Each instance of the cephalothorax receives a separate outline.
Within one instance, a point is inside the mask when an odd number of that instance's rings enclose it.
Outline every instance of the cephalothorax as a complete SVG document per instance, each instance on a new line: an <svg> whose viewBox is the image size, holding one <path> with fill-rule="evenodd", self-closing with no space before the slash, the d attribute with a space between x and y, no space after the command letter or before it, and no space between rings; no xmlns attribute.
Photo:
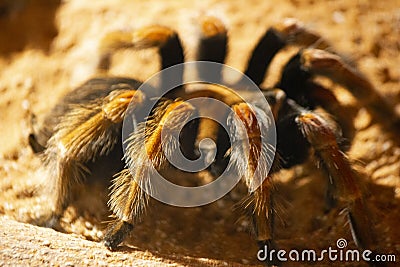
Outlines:
<svg viewBox="0 0 400 267"><path fill-rule="evenodd" d="M130 138L126 155L126 163L122 160L121 127L129 104L138 109L147 104L149 96L136 91L142 83L134 79L115 77L105 77L90 80L64 97L47 118L40 131L30 134L30 144L35 151L43 153L50 180L54 184L55 200L49 224L55 225L68 205L72 186L90 171L95 172L99 165L110 165L117 175L112 185L109 206L118 219L110 225L104 239L104 245L113 250L120 244L144 214L148 196L138 184L146 180L146 166L141 156L144 152L157 170L168 167L161 145L160 130L172 128L197 111L185 101L195 96L200 96L218 99L230 106L238 120L228 120L234 130L237 122L242 123L250 137L250 153L245 156L239 151L232 151L226 135L213 120L200 119L189 129L190 135L182 134L181 149L188 155L197 150L199 141L206 137L213 139L217 144L219 150L211 169L215 173L226 164L226 158L233 157L235 165L247 167L241 174L246 185L251 186L256 163L262 157L263 150L259 142L260 136L259 123L255 123L255 113L252 103L246 103L231 92L237 89L233 83L231 91L218 86L206 85L200 89L188 92L185 86L180 86L163 97L144 124L152 126ZM340 112L340 106L333 93L313 80L314 75L324 75L348 88L356 98L365 102L373 115L394 119L387 124L399 123L390 106L383 105L378 108L371 99L378 102L382 100L371 84L355 69L344 61L339 55L325 50L329 45L322 37L304 27L299 21L286 20L281 24L269 28L254 49L244 73L258 86L263 82L265 74L274 56L287 45L295 45L301 48L297 54L289 60L283 69L281 78L274 88L260 88L271 107L277 129L277 156L271 170L260 187L245 198L244 206L252 220L257 242L262 248L265 244L273 247L273 175L279 175L279 167L288 168L306 161L311 149L327 178L330 190L328 200L340 199L344 203L355 242L362 249L373 248L374 241L373 228L356 174L341 148L342 135L339 127L329 118L313 111L317 107L321 107L341 121L347 115ZM184 62L184 53L179 37L172 29L161 26L151 26L131 32L113 32L103 39L100 47L101 55L99 69L108 70L114 50L125 48L142 49L157 46L160 56L162 69ZM224 63L228 41L226 27L216 17L201 17L201 35L198 51L198 60ZM134 144L139 137L145 141L143 147ZM198 69L199 75L206 75L207 69ZM169 77L163 77L162 84ZM266 260L269 265L275 261ZM173 79L182 79L179 75Z"/></svg>

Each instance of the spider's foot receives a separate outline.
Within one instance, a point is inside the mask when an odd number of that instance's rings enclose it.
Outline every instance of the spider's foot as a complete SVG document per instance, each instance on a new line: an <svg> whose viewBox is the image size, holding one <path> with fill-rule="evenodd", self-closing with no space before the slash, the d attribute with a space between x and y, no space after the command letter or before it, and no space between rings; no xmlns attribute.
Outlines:
<svg viewBox="0 0 400 267"><path fill-rule="evenodd" d="M116 249L117 247L133 229L133 225L127 222L121 221L116 221L118 222L112 224L108 229L103 241L104 246L111 250L111 251Z"/></svg>
<svg viewBox="0 0 400 267"><path fill-rule="evenodd" d="M267 239L269 240L257 241L257 242L259 249L257 255L258 260L264 262L266 266L279 266L280 262L277 257L277 249L275 244L272 239Z"/></svg>

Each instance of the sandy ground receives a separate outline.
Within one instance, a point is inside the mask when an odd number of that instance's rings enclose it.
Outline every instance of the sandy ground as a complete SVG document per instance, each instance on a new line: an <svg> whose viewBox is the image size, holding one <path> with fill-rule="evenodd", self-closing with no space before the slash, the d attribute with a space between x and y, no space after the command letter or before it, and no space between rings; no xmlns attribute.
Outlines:
<svg viewBox="0 0 400 267"><path fill-rule="evenodd" d="M32 152L27 144L31 114L35 114L39 122L61 96L96 74L98 56L96 48L100 38L108 31L122 29L132 29L151 24L160 24L172 27L180 34L189 60L193 57L196 41L196 20L202 15L216 15L224 21L229 29L230 45L227 63L242 71L252 48L267 27L288 17L297 18L329 40L334 47L356 63L390 103L400 103L400 5L396 0L378 1L317 1L287 0L276 3L272 1L133 1L123 0L81 1L77 0L61 1L5 1L0 2L0 139L0 265L53 265L70 266L117 265L225 266L260 265L256 258L257 248L249 232L248 220L238 220L238 212L231 207L240 199L240 190L236 190L219 201L204 207L188 209L168 207L154 201L148 215L117 253L109 252L96 242L83 240L100 240L108 218L107 189L91 186L68 208L62 221L65 234L48 229L16 222L36 223L46 209L47 197L36 188L45 178L40 168L42 163ZM347 108L356 111L354 122L356 132L348 155L366 183L368 201L375 219L379 239L378 246L386 253L393 253L400 261L400 231L398 225L400 218L400 148L396 139L398 133L389 134L379 123L371 121L369 114L357 100L345 94L337 96ZM311 163L284 171L277 178L278 201L282 211L277 223L276 237L279 248L311 248L319 250L335 245L338 238L347 238L350 247L354 247L344 216L340 214L340 207L324 214L323 195L323 178ZM111 74L128 76L143 80L157 71L158 62L153 51L140 52L125 51L115 54ZM287 266L307 265L296 263Z"/></svg>

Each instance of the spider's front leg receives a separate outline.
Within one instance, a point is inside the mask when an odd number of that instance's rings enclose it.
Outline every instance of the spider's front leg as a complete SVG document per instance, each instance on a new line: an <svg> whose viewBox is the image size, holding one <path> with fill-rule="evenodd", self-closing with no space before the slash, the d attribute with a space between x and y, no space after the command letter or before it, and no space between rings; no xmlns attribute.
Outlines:
<svg viewBox="0 0 400 267"><path fill-rule="evenodd" d="M261 260L263 258L267 265L278 265L279 263L276 257L271 251L276 249L273 234L274 219L273 190L272 176L267 173L274 162L275 149L271 145L267 143L264 136L268 129L271 125L268 117L264 111L255 106L245 103L241 103L231 106L234 112L229 116L228 121L233 134L233 141L230 155L233 166L238 170L238 174L242 177L249 191L249 195L244 199L242 204L247 213L251 216L258 246L260 250L268 255L259 255Z"/></svg>
<svg viewBox="0 0 400 267"><path fill-rule="evenodd" d="M82 104L70 104L69 110L61 119L56 128L55 132L48 142L48 146L44 153L45 161L45 167L49 174L49 183L52 187L50 192L54 192L54 203L50 220L46 224L51 227L56 227L58 222L69 202L72 187L82 179L87 171L86 164L97 159L99 156L106 155L113 149L118 140L123 118L130 102L134 102L133 106L138 107L144 102L144 96L140 91L123 89L111 91L105 98L100 98L88 103Z"/></svg>
<svg viewBox="0 0 400 267"><path fill-rule="evenodd" d="M395 107L382 96L368 79L353 67L348 64L339 56L323 50L315 49L306 49L301 52L301 56L302 68L316 75L324 75L341 84L347 87L353 95L365 105L374 117L378 119L378 122L383 124L390 129L400 129L400 117L396 112Z"/></svg>
<svg viewBox="0 0 400 267"><path fill-rule="evenodd" d="M160 190L151 178L154 173L163 169L167 165L168 159L171 154L179 145L179 131L186 123L195 111L194 107L188 103L181 100L171 101L167 100L157 106L150 117L146 121L139 124L137 128L127 140L128 144L125 155L128 168L123 171L114 179L109 204L112 211L117 218L115 222L110 225L104 238L104 245L112 251L123 241L133 228L134 224L139 221L145 212L150 192L156 192L152 190Z"/></svg>
<svg viewBox="0 0 400 267"><path fill-rule="evenodd" d="M368 206L363 197L363 192L360 183L359 178L356 173L352 168L350 163L346 156L340 149L338 145L335 130L331 123L315 113L306 111L300 112L295 120L301 131L315 152L316 157L320 160L322 168L329 180L329 185L334 193L334 197L346 205L346 211L350 226L353 238L357 246L361 249L369 249L376 252L376 237Z"/></svg>

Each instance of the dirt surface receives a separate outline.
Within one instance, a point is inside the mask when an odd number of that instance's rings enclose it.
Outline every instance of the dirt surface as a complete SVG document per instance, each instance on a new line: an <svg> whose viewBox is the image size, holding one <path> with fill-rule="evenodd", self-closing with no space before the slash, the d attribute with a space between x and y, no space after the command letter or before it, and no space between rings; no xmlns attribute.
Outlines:
<svg viewBox="0 0 400 267"><path fill-rule="evenodd" d="M130 1L126 0L90 1L2 0L0 4L0 134L0 266L17 265L39 265L76 266L112 265L233 266L261 264L256 259L257 247L249 231L249 222L245 219L238 220L239 212L232 207L242 197L240 188L218 201L204 207L187 209L171 207L152 201L149 213L117 252L109 252L98 243L86 240L100 241L109 215L107 207L107 189L95 186L86 187L67 210L62 220L64 234L53 230L36 226L46 212L49 201L38 185L46 182L40 159L32 153L27 142L33 113L39 122L61 96L89 78L96 76L96 65L98 61L97 45L103 35L111 30L132 29L151 24L161 24L177 29L185 47L188 60L193 58L197 35L196 22L201 15L214 15L223 19L229 29L230 47L226 63L242 71L251 50L267 28L287 17L296 18L324 36L336 49L351 59L390 103L400 103L400 6L397 0L377 1L304 1L300 0L268 1ZM348 155L365 182L367 194L379 237L378 245L384 253L393 254L400 260L400 231L398 225L400 218L400 148L397 141L398 133L391 134L374 121L360 102L343 92L338 97L345 107L353 111L356 132ZM324 249L330 246L335 247L337 238L345 238L351 248L355 246L340 207L324 213L324 179L312 163L284 171L276 178L280 215L277 221L276 237L278 246L283 249ZM158 59L152 50L141 52L123 51L114 56L110 74L128 76L143 80L158 70ZM305 263L288 263L287 266L308 265ZM345 263L351 267L361 263ZM329 266L330 262L324 262L321 266Z"/></svg>

